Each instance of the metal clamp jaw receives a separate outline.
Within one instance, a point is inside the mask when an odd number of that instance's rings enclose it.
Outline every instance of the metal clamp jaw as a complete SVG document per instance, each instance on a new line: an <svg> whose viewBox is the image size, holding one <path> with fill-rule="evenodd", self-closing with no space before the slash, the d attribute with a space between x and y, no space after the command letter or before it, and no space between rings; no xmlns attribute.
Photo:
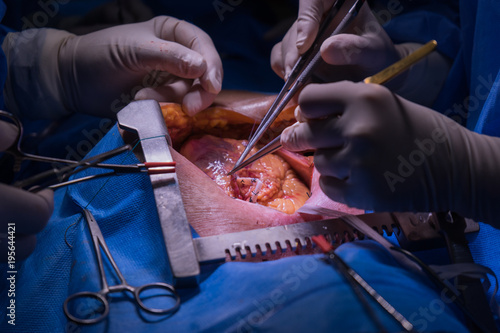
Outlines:
<svg viewBox="0 0 500 333"><path fill-rule="evenodd" d="M200 268L180 191L178 179L176 173L168 174L150 174L150 178L153 189L158 214L174 281L175 287L192 287L198 284ZM117 114L119 127L124 130L134 132L138 135L144 156L146 162L173 162L169 147L170 139L158 102L150 100L132 102Z"/></svg>

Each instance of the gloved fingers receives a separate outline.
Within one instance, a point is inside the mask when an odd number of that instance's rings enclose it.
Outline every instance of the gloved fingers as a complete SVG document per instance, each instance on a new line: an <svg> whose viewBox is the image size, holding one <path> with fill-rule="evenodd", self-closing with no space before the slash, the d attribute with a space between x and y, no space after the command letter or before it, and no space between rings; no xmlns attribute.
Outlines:
<svg viewBox="0 0 500 333"><path fill-rule="evenodd" d="M285 35L282 42L278 43L275 47L281 47L281 50L276 49L272 54L271 59L271 66L276 68L275 72L278 71L284 72L282 77L286 80L290 74L300 55L296 45L297 35L297 23L295 22Z"/></svg>
<svg viewBox="0 0 500 333"><path fill-rule="evenodd" d="M271 55L271 66L275 72L279 76L286 80L299 57L299 52L296 45L297 33L296 27L297 23L295 22L285 35L282 41L276 44L273 48Z"/></svg>
<svg viewBox="0 0 500 333"><path fill-rule="evenodd" d="M349 163L350 159L345 157L348 151L349 150L342 146L343 147L324 149L317 149L314 155L314 164L319 173L323 176L331 177L342 180L346 180L349 178L351 169Z"/></svg>
<svg viewBox="0 0 500 333"><path fill-rule="evenodd" d="M375 58L375 57L379 56L380 51L372 41L370 41L372 35L364 35L360 36L352 34L340 34L327 38L321 46L321 54L324 61L329 64L334 65L359 65L365 67L369 67Z"/></svg>
<svg viewBox="0 0 500 333"><path fill-rule="evenodd" d="M301 111L300 105L299 105L295 108L294 112L294 116L296 120L300 123L306 122L307 120L308 119L304 117Z"/></svg>
<svg viewBox="0 0 500 333"><path fill-rule="evenodd" d="M278 76L286 79L287 78L300 55L307 51L311 46L318 32L320 22L326 10L330 8L333 3L331 0L301 0L299 4L299 11L297 19L285 35L282 41L274 46L271 55L271 66Z"/></svg>
<svg viewBox="0 0 500 333"><path fill-rule="evenodd" d="M155 39L139 48L134 51L138 62L138 67L149 71L154 70L158 70L165 71L179 77L193 79L201 76L207 71L207 63L201 54L175 42L159 39Z"/></svg>
<svg viewBox="0 0 500 333"><path fill-rule="evenodd" d="M16 227L15 240L15 251L11 251L9 243L9 234L7 233L0 232L0 253L3 253L0 257L0 262L4 262L13 261L9 257L9 252L15 252L15 261L25 260L34 250L36 245L36 235L24 235L18 233ZM8 232L8 228L6 226L5 230Z"/></svg>
<svg viewBox="0 0 500 333"><path fill-rule="evenodd" d="M280 141L284 149L292 151L304 151L310 148L308 144L304 141L303 137L306 136L308 137L311 136L310 129L306 123L296 123L286 128L285 128L281 134L281 138Z"/></svg>
<svg viewBox="0 0 500 333"><path fill-rule="evenodd" d="M297 123L285 129L281 135L281 142L284 148L291 151L303 151L312 149L329 148L341 148L344 144L344 140L340 132L340 127L336 124L339 120L335 117L331 117L327 119L309 121L306 123Z"/></svg>
<svg viewBox="0 0 500 333"><path fill-rule="evenodd" d="M221 61L219 59L219 63L215 64L210 62L207 63L207 69L200 79L200 83L205 90L211 94L217 95L221 90L222 88L223 73Z"/></svg>
<svg viewBox="0 0 500 333"><path fill-rule="evenodd" d="M297 119L306 120L306 123L298 123L284 130L281 137L281 142L286 150L301 151L309 149L336 148L343 146L350 137L356 137L356 132L365 133L367 126L362 122L358 125L354 126L352 122L359 112L368 112L353 105L358 103L361 108L366 101L374 103L383 98L379 96L380 92L371 85L343 81L338 83L322 84L310 84L303 89L299 97L300 108ZM366 119L360 119L356 122Z"/></svg>
<svg viewBox="0 0 500 333"><path fill-rule="evenodd" d="M193 85L183 98L182 104L182 108L184 112L190 116L193 116L197 113L209 107L213 102L217 94L210 93L204 89L200 83L195 80Z"/></svg>
<svg viewBox="0 0 500 333"><path fill-rule="evenodd" d="M204 89L213 94L217 94L221 91L223 75L222 61L209 35L199 28L185 21L178 20L170 17L166 18L155 18L160 25L155 24L155 30L159 33L156 35L160 38L172 41L192 50L200 55L204 60L206 65L206 69L200 78L200 82ZM185 76L175 74L181 77Z"/></svg>
<svg viewBox="0 0 500 333"><path fill-rule="evenodd" d="M283 64L283 55L282 50L283 46L283 42L279 42L273 46L271 53L271 67L273 70L279 77L284 78L285 76L285 72Z"/></svg>
<svg viewBox="0 0 500 333"><path fill-rule="evenodd" d="M16 223L16 232L24 234L36 234L44 228L48 221L53 211L54 206L53 191L49 190L44 190L35 194L4 184L0 184L0 215L4 224L11 223Z"/></svg>
<svg viewBox="0 0 500 333"><path fill-rule="evenodd" d="M285 75L284 76L285 81L291 73L292 70L300 55L298 49L296 45L297 35L297 25L298 24L294 23L285 36L282 43L282 51L281 51L284 70Z"/></svg>
<svg viewBox="0 0 500 333"><path fill-rule="evenodd" d="M321 55L325 62L332 65L359 65L362 69L365 76L373 74L401 58L393 43L370 9L368 3L365 3L357 16L345 33L333 36L326 39L321 46Z"/></svg>
<svg viewBox="0 0 500 333"><path fill-rule="evenodd" d="M295 45L301 55L310 48L316 38L319 28L320 22L324 14L332 5L334 1L328 0L300 0L299 5L298 17L296 22L297 26L297 35Z"/></svg>
<svg viewBox="0 0 500 333"><path fill-rule="evenodd" d="M163 85L148 87L142 89L138 91L134 98L136 100L142 100L151 99L155 100L159 102L163 102L182 103L182 99L190 89L193 83L193 80L187 79L177 79L179 80Z"/></svg>
<svg viewBox="0 0 500 333"><path fill-rule="evenodd" d="M135 100L153 99L159 102L169 102L180 103L185 113L192 116L205 109L212 104L217 94L212 94L208 92L203 88L198 80L193 80L179 79L178 81L156 87L147 87L140 90L135 96Z"/></svg>
<svg viewBox="0 0 500 333"><path fill-rule="evenodd" d="M17 137L19 133L18 129L14 124L2 121L0 121L0 152L5 150L14 144Z"/></svg>
<svg viewBox="0 0 500 333"><path fill-rule="evenodd" d="M339 179L334 177L320 175L319 182L320 187L324 194L334 201L350 205L346 202L345 193L348 187L348 184L346 180Z"/></svg>
<svg viewBox="0 0 500 333"><path fill-rule="evenodd" d="M309 119L318 119L331 116L340 116L348 104L356 101L358 97L357 92L363 89L363 84L354 83L349 81L341 81L343 82L324 84L309 84L302 90L299 96L299 103L302 117Z"/></svg>

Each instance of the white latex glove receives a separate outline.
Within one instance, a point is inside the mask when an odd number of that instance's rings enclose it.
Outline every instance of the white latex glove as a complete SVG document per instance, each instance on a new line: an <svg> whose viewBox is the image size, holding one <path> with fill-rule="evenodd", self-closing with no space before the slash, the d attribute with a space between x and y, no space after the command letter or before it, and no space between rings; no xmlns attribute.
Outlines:
<svg viewBox="0 0 500 333"><path fill-rule="evenodd" d="M81 36L76 36L60 30L48 29L28 30L22 33L9 33L2 46L8 58L9 74L6 86L6 105L11 111L40 112L36 116L54 118L75 111L101 116L111 117L135 97L142 99L154 97L163 101L181 101L186 112L193 114L209 106L221 88L223 74L221 60L209 36L194 25L171 17L161 16L145 22L114 27ZM165 86L161 79L166 76L170 77Z"/></svg>
<svg viewBox="0 0 500 333"><path fill-rule="evenodd" d="M0 183L0 261L4 262L8 260L8 252L15 252L15 262L26 258L33 252L36 242L36 238L35 234L42 230L47 223L52 213L54 204L53 199L53 191L49 190L41 191L35 194ZM17 135L17 129L10 124L0 121L0 152L9 147L14 141ZM15 242L13 249L9 243L9 236L14 235ZM9 223L14 224L14 229L9 229Z"/></svg>
<svg viewBox="0 0 500 333"><path fill-rule="evenodd" d="M500 183L500 138L481 135L470 131L437 112L399 97L382 86L344 81L336 83L307 85L299 96L301 119L308 120L285 129L282 135L282 143L286 149L297 151L315 148L314 163L321 175L320 184L324 193L332 199L357 208L379 211L455 211L465 216L490 223L496 227L500 227L498 202Z"/></svg>
<svg viewBox="0 0 500 333"><path fill-rule="evenodd" d="M366 2L357 16L346 29L345 33L340 34L327 38L321 46L321 54L323 59L328 65L319 67L315 74L316 78L323 82L333 82L347 79L354 81L360 81L367 77L376 73L402 58L422 45L414 43L409 43L394 45L390 38L374 16ZM318 32L320 21L324 14L331 9L334 0L300 0L298 18L280 43L275 45L271 54L271 65L274 71L282 78L286 78L300 55L307 51L312 44ZM450 62L439 53L435 52L416 65L387 84L391 89L406 98L424 105L430 106L437 96L449 70Z"/></svg>

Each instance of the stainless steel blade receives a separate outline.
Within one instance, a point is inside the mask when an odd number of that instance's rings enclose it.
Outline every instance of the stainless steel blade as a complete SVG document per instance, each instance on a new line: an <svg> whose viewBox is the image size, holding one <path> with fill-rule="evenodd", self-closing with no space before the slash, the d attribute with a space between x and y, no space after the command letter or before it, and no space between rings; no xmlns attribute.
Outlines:
<svg viewBox="0 0 500 333"><path fill-rule="evenodd" d="M175 279L176 286L190 286L197 285L200 269L180 191L177 176L174 172L169 174L152 174L150 177L167 252L172 272ZM139 137L146 162L173 162L167 141L168 135L167 129L158 102L151 100L131 102L117 114L118 122L122 129L136 132Z"/></svg>

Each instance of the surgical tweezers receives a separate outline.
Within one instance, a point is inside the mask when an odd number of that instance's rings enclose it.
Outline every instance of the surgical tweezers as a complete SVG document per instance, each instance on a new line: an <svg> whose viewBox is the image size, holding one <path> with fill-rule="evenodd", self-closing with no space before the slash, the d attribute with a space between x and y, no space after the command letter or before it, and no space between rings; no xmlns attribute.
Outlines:
<svg viewBox="0 0 500 333"><path fill-rule="evenodd" d="M383 70L372 76L368 77L363 80L364 83L378 84L382 84L396 76L427 55L435 49L437 45L436 40L432 40L427 43L404 58L393 64ZM274 152L282 147L281 140L281 134L280 134L253 155L244 161L238 161L231 171L227 175L231 175L266 155ZM269 127L271 123L267 123L265 130ZM247 147L250 147L250 142Z"/></svg>
<svg viewBox="0 0 500 333"><path fill-rule="evenodd" d="M322 43L329 37L341 33L347 26L355 18L365 1L363 0L337 0L333 5L321 25L317 36L313 44L308 51L303 54L297 61L279 94L266 114L253 136L251 137L247 146L235 165L235 169L239 166L271 125L294 95L305 85L309 82L317 66L322 62L320 50ZM234 173L234 168L230 173Z"/></svg>
<svg viewBox="0 0 500 333"><path fill-rule="evenodd" d="M6 118L15 125L18 131L16 139L12 145L4 151L11 155L16 159L16 163L20 163L24 160L29 160L48 163L59 166L31 177L14 183L13 186L21 188L25 188L38 183L48 178L55 176L65 179L72 175L82 171L88 168L96 168L111 169L111 172L98 174L49 185L46 183L40 186L35 187L30 191L37 191L46 188L55 189L64 186L101 177L127 173L136 173L147 172L148 174L167 173L175 172L175 162L148 162L129 165L111 164L101 163L110 158L132 149L131 145L125 145L107 152L78 161L37 155L26 153L21 148L21 143L23 132L23 127L20 121L17 117L10 113L0 110L0 118ZM60 167L61 164L65 166Z"/></svg>

